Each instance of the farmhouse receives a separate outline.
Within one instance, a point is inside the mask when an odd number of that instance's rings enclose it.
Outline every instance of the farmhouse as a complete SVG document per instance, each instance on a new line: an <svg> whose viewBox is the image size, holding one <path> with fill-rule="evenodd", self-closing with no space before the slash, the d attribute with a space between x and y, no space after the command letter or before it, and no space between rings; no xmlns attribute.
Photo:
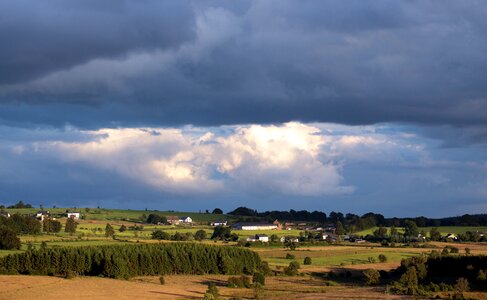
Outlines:
<svg viewBox="0 0 487 300"><path fill-rule="evenodd" d="M242 223L237 223L233 225L233 229L238 230L275 230L277 229L277 225L268 223L254 223L240 222Z"/></svg>
<svg viewBox="0 0 487 300"><path fill-rule="evenodd" d="M296 227L296 224L291 222L285 222L284 224L284 228L287 230L291 230Z"/></svg>
<svg viewBox="0 0 487 300"><path fill-rule="evenodd" d="M43 221L45 218L50 217L50 215L49 211L40 211L36 213L36 218L42 221Z"/></svg>
<svg viewBox="0 0 487 300"><path fill-rule="evenodd" d="M193 221L191 217L187 216L182 216L184 217L180 217L179 220L180 222L185 223L192 223Z"/></svg>
<svg viewBox="0 0 487 300"><path fill-rule="evenodd" d="M282 225L277 219L273 222L274 226L275 224L277 228L275 229L280 230L282 230Z"/></svg>
<svg viewBox="0 0 487 300"><path fill-rule="evenodd" d="M217 221L211 222L211 226L227 226L228 223L227 220L221 220Z"/></svg>
<svg viewBox="0 0 487 300"><path fill-rule="evenodd" d="M80 218L80 213L78 212L68 212L67 214L67 218L72 218L76 220Z"/></svg>
<svg viewBox="0 0 487 300"><path fill-rule="evenodd" d="M166 218L168 223L174 225L178 225L180 222L180 218L176 216L167 216Z"/></svg>
<svg viewBox="0 0 487 300"><path fill-rule="evenodd" d="M254 242L258 241L263 242L269 242L269 237L267 235L263 234L257 234L253 237L251 237L247 238L247 241Z"/></svg>

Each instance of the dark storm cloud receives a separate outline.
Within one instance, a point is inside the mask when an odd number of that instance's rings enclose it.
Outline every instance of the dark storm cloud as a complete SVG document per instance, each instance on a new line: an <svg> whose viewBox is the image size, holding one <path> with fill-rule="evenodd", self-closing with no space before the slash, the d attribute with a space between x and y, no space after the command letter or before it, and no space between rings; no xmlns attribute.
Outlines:
<svg viewBox="0 0 487 300"><path fill-rule="evenodd" d="M487 35L487 4L479 1L280 1L224 1L113 1L52 1L41 5L34 1L1 2L0 45L0 103L0 119L9 124L34 123L61 126L68 124L84 127L197 124L206 125L283 122L291 120L367 124L382 122L408 122L459 127L484 127L487 122Z"/></svg>
<svg viewBox="0 0 487 300"><path fill-rule="evenodd" d="M0 1L0 14L0 84L16 83L32 79L50 72L69 68L95 58L112 57L121 57L132 51L137 51L175 47L193 37L192 24L194 18L188 1L124 1L110 0L66 1L60 0L38 1L20 0L18 1Z"/></svg>

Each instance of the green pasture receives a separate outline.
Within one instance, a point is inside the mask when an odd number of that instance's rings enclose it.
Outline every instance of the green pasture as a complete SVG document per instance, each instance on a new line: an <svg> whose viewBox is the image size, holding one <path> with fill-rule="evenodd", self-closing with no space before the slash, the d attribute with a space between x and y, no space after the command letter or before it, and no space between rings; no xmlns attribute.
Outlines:
<svg viewBox="0 0 487 300"><path fill-rule="evenodd" d="M194 222L207 223L214 221L223 219L230 220L234 219L234 217L229 215L208 214L204 213L194 212L160 211L154 210L129 210L115 209L93 208L44 208L44 210L48 210L52 215L60 217L65 216L66 210L80 212L83 217L87 220L114 221L128 221L137 222L144 221L150 213L156 213L165 216L188 216L192 218ZM41 209L37 208L24 208L22 209L7 209L8 212L12 214L16 213L25 214L35 214Z"/></svg>
<svg viewBox="0 0 487 300"><path fill-rule="evenodd" d="M325 266L330 267L369 263L368 257L373 257L379 263L378 256L382 254L386 255L388 262L400 262L402 259L418 255L420 253L413 251L402 250L396 249L399 251L382 251L379 249L364 249L359 249L345 250L341 249L334 251L327 250L325 251L317 251L299 250L292 251L288 250L284 250L260 251L259 254L263 260L264 260L275 266L287 266L292 260L285 258L287 253L295 255L295 259L303 265L304 258L308 256L312 258L312 266Z"/></svg>

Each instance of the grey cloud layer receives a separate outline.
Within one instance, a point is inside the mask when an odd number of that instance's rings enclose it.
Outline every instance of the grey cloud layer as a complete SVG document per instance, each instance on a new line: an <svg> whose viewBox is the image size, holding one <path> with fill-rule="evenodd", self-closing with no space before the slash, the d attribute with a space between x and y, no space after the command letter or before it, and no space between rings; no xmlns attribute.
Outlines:
<svg viewBox="0 0 487 300"><path fill-rule="evenodd" d="M52 1L41 5L34 1L0 1L0 103L0 119L9 124L36 123L57 125L72 124L83 127L198 124L205 125L282 122L291 120L336 122L354 124L400 121L473 127L484 127L487 122L487 58L487 4L480 1L279 1L230 2L208 1Z"/></svg>

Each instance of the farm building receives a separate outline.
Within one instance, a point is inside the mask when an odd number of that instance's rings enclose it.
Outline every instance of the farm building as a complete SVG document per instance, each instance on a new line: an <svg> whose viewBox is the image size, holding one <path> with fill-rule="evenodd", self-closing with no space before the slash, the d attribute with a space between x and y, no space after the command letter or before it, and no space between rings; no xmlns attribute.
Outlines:
<svg viewBox="0 0 487 300"><path fill-rule="evenodd" d="M233 225L233 229L238 230L277 230L277 225L268 223L248 223L240 222L242 223L237 223Z"/></svg>
<svg viewBox="0 0 487 300"><path fill-rule="evenodd" d="M174 225L178 225L180 222L180 218L176 216L167 216L166 218L168 223Z"/></svg>
<svg viewBox="0 0 487 300"><path fill-rule="evenodd" d="M49 211L40 211L36 213L36 218L42 221L43 221L45 218L50 217L50 215Z"/></svg>
<svg viewBox="0 0 487 300"><path fill-rule="evenodd" d="M76 220L80 218L80 213L78 212L68 212L67 214L67 218L72 218Z"/></svg>
<svg viewBox="0 0 487 300"><path fill-rule="evenodd" d="M226 220L222 221L224 220L221 220L217 221L211 222L211 226L227 226L228 222Z"/></svg>
<svg viewBox="0 0 487 300"><path fill-rule="evenodd" d="M263 242L269 242L269 238L268 235L262 234L257 234L253 237L251 237L247 238L247 241L254 242L258 241Z"/></svg>
<svg viewBox="0 0 487 300"><path fill-rule="evenodd" d="M299 238L298 237L290 236L282 236L280 239L281 242L285 242L286 240L290 240L289 241L298 243L299 242Z"/></svg>
<svg viewBox="0 0 487 300"><path fill-rule="evenodd" d="M448 233L446 237L447 239L456 240L459 238L455 235L457 234L452 233Z"/></svg>
<svg viewBox="0 0 487 300"><path fill-rule="evenodd" d="M0 217L10 218L8 217L10 217L10 213L9 213L6 211L2 211L4 210L0 211Z"/></svg>
<svg viewBox="0 0 487 300"><path fill-rule="evenodd" d="M280 230L282 230L282 225L277 219L273 222L274 226L275 224L277 228L275 229Z"/></svg>

